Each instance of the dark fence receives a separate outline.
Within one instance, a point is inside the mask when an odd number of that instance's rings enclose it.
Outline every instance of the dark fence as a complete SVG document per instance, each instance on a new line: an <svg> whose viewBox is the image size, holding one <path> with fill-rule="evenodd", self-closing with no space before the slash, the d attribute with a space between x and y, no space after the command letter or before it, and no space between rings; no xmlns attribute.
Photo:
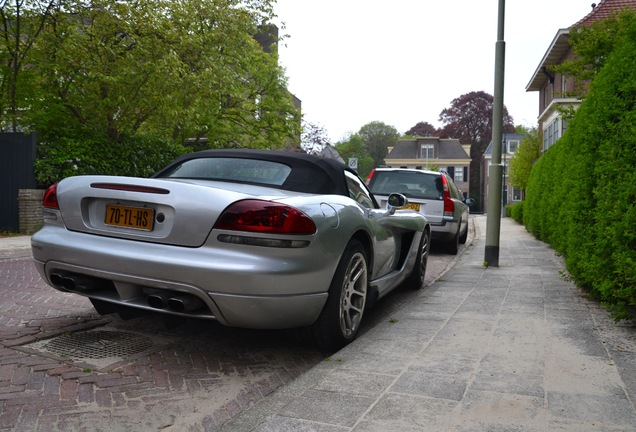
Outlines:
<svg viewBox="0 0 636 432"><path fill-rule="evenodd" d="M0 133L0 231L18 232L20 227L19 189L36 189L36 182L34 174L34 165L36 158L36 139L35 134L11 133Z"/></svg>

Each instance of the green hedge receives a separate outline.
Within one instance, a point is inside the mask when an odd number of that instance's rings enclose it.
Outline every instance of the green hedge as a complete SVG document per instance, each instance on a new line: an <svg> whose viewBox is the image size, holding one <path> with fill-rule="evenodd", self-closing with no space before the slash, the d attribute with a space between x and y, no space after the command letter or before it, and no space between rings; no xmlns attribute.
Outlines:
<svg viewBox="0 0 636 432"><path fill-rule="evenodd" d="M506 206L506 213L507 217L510 217L519 223L523 223L523 207L524 203L525 202L521 201L514 204Z"/></svg>
<svg viewBox="0 0 636 432"><path fill-rule="evenodd" d="M609 307L617 319L626 317L629 306L636 304L636 25L631 36L607 58L605 65L591 84L588 95L576 113L565 134L533 167L528 186L523 211L523 221L529 231L552 246L564 256L568 271L577 283Z"/></svg>
<svg viewBox="0 0 636 432"><path fill-rule="evenodd" d="M155 173L178 156L185 153L188 149L162 138L142 135L125 138L121 143L104 138L86 137L70 137L45 139L38 144L38 156L35 168L37 181L42 186L47 186L69 176L95 174L148 177Z"/></svg>

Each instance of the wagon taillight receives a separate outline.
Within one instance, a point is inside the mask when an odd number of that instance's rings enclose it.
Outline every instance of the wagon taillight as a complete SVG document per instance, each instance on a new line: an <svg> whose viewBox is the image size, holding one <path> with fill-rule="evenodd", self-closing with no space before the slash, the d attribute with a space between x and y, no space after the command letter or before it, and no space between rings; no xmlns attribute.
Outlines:
<svg viewBox="0 0 636 432"><path fill-rule="evenodd" d="M450 188L447 179L442 175L443 192L444 208L444 216L454 216L454 210L455 204L450 195Z"/></svg>
<svg viewBox="0 0 636 432"><path fill-rule="evenodd" d="M365 182L368 186L371 180L375 174L376 170L374 168L369 174Z"/></svg>

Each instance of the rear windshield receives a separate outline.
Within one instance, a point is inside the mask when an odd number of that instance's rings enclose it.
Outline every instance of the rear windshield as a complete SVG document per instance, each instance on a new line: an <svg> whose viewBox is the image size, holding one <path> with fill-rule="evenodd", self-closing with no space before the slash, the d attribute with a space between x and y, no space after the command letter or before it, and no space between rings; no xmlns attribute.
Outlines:
<svg viewBox="0 0 636 432"><path fill-rule="evenodd" d="M379 195L388 195L391 193L400 193L410 198L431 199L443 199L443 186L441 178L439 175L413 171L376 171L371 179L369 186L372 193Z"/></svg>
<svg viewBox="0 0 636 432"><path fill-rule="evenodd" d="M161 177L175 178L211 180L258 184L274 186L281 186L289 176L291 169L288 165L276 162L241 158L199 158L187 160L173 167L168 171L161 173Z"/></svg>

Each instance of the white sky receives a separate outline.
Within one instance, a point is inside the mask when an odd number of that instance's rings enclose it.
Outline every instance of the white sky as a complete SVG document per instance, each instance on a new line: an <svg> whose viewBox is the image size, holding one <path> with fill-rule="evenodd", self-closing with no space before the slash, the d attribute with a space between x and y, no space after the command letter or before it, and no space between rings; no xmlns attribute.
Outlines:
<svg viewBox="0 0 636 432"><path fill-rule="evenodd" d="M402 134L420 121L426 121L439 128L439 114L456 98L473 90L494 94L494 61L497 32L498 0L278 0L275 8L281 35L288 34L289 38L279 46L280 62L285 67L290 90L302 101L304 120L324 127L334 144L369 122L380 121L395 127ZM538 113L538 93L524 90L558 30L572 25L590 12L593 0L508 0L505 5L506 15L504 34L506 56L504 103L516 124L535 126Z"/></svg>

